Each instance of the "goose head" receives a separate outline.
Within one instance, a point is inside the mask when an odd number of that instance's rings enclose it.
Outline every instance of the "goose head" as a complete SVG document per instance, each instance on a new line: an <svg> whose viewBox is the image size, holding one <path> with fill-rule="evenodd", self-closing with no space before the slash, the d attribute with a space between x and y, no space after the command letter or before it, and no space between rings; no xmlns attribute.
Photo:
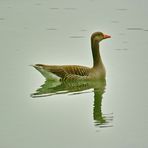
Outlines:
<svg viewBox="0 0 148 148"><path fill-rule="evenodd" d="M91 40L94 42L98 42L98 43L104 39L111 38L111 36L106 34L104 34L101 32L96 32L91 35Z"/></svg>

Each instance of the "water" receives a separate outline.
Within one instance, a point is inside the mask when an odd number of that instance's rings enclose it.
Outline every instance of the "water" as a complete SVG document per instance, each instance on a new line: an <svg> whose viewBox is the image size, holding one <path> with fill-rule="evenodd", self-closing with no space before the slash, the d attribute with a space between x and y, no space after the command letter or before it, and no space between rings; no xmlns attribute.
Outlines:
<svg viewBox="0 0 148 148"><path fill-rule="evenodd" d="M14 0L13 2L8 0L4 1L0 0L0 65L1 69L0 86L0 115L1 119L0 128L0 147L5 148L13 147L16 148L33 148L49 147L54 148L84 148L91 147L96 148L101 147L106 148L110 147L115 148L133 147L138 148L148 148L147 139L148 135L147 131L148 127L148 120L147 116L148 110L147 92L148 84L148 57L148 44L147 40L148 36L147 6L147 2L143 0L131 2L118 0L106 1L89 0L71 1L65 0L61 1L53 0L34 1L36 0L27 1L23 1ZM91 66L92 62L90 47L90 34L95 31L101 31L112 36L112 38L107 40L102 41L100 45L102 58L107 71L106 83L101 85L95 89L97 85L85 83L85 85L77 84L52 84L55 86L62 85L58 94L49 96L45 89L48 83L44 79L36 70L29 66L36 63L55 64L77 64ZM44 92L44 95L36 94L36 97L30 94L36 93L36 89L38 93ZM71 87L76 89L75 92L69 92Z"/></svg>

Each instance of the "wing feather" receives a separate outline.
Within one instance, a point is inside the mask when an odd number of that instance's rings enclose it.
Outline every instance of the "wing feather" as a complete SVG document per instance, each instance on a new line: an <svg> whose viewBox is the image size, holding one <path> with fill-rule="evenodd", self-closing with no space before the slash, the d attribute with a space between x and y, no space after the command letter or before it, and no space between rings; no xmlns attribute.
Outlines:
<svg viewBox="0 0 148 148"><path fill-rule="evenodd" d="M74 65L63 65L61 66L51 65L37 64L33 67L39 67L43 69L48 72L50 72L56 75L62 79L64 80L65 79L77 79L79 77L84 76L88 76L90 71L90 68L84 66Z"/></svg>

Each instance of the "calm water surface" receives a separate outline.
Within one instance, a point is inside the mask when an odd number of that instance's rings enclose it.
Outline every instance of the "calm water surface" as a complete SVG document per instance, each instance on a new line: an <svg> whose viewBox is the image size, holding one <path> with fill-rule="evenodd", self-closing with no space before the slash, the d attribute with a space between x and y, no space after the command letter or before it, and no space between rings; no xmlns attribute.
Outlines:
<svg viewBox="0 0 148 148"><path fill-rule="evenodd" d="M135 0L134 4L130 1L113 0L111 1L89 0L71 1L65 0L61 1L55 0L29 0L23 1L15 0L11 1L7 0L4 1L0 0L0 65L1 69L0 86L0 115L1 119L0 126L0 147L5 148L50 148L96 148L100 147L107 148L129 148L133 147L138 148L147 148L148 126L148 93L147 95L148 81L148 21L147 17L148 11L147 7L148 3L143 0ZM91 66L92 60L90 46L90 34L95 31L101 31L112 36L112 38L107 40L102 41L100 45L102 58L107 71L106 81L100 82L68 83L62 83L56 84L52 82L45 81L43 77L34 69L29 65L37 63L56 64L77 64Z"/></svg>

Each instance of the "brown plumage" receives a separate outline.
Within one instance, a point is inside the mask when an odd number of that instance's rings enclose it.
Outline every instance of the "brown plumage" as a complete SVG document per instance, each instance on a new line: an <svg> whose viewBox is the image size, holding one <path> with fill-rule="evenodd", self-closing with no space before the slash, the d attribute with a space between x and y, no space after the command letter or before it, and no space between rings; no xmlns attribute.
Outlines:
<svg viewBox="0 0 148 148"><path fill-rule="evenodd" d="M60 80L64 81L69 80L85 80L98 79L104 77L105 77L105 69L102 61L101 58L99 50L99 42L104 39L109 38L111 37L108 35L106 35L100 32L96 32L92 34L91 39L91 44L93 59L93 67L91 68L83 66L75 65L62 65L60 66L56 65L52 65L36 64L32 66L34 67L47 79L56 80Z"/></svg>

